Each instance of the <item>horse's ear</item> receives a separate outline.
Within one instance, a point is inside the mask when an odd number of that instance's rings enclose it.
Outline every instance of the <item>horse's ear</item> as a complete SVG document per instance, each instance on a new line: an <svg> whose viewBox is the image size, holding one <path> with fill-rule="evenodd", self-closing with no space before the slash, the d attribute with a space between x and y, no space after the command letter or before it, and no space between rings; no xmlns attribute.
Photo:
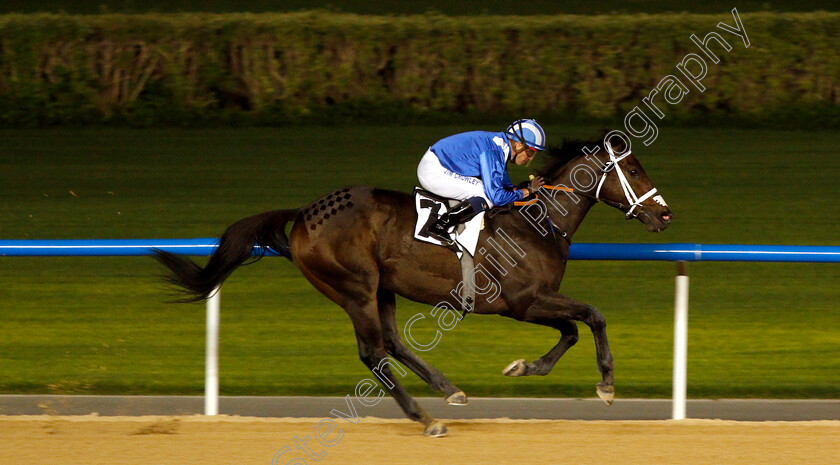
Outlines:
<svg viewBox="0 0 840 465"><path fill-rule="evenodd" d="M627 147L625 143L623 138L619 137L612 137L609 142L613 150L617 153L623 153L626 151Z"/></svg>
<svg viewBox="0 0 840 465"><path fill-rule="evenodd" d="M617 153L622 153L626 151L627 147L623 137L614 135L610 138L609 142L613 150ZM600 140L601 138L601 145L604 146L607 142L607 136L614 131L606 127L605 129L602 129Z"/></svg>

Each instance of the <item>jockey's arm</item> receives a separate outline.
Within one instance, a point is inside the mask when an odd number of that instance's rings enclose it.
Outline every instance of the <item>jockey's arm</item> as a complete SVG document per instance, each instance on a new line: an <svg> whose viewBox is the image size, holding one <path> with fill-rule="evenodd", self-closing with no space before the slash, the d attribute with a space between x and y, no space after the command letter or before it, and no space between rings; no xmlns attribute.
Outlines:
<svg viewBox="0 0 840 465"><path fill-rule="evenodd" d="M503 187L504 187L508 190L514 190L516 187L512 182L510 178L509 174L505 169L503 180Z"/></svg>
<svg viewBox="0 0 840 465"><path fill-rule="evenodd" d="M503 163L495 158L492 153L484 152L479 155L480 160L481 176L484 186L484 191L490 201L496 206L504 205L521 199L525 197L525 192L519 189L509 190L505 189L505 185L510 185L510 179Z"/></svg>

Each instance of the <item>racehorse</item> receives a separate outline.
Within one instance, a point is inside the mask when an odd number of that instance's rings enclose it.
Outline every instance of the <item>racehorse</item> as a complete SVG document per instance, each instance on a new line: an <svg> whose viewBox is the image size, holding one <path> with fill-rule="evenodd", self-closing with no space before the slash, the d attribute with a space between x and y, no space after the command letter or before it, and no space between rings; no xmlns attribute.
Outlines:
<svg viewBox="0 0 840 465"><path fill-rule="evenodd" d="M155 257L171 271L169 280L183 288L191 302L206 299L238 266L257 260L265 253L279 254L293 261L312 285L346 311L353 323L361 361L376 374L410 419L424 423L426 436L444 436L447 426L426 413L391 373L394 359L413 371L434 390L444 393L449 404L467 404L467 396L441 373L410 350L401 339L396 320L395 294L420 302L455 311L457 305L441 305L463 281L459 258L449 249L413 239L417 215L411 194L361 186L339 189L303 207L272 211L245 218L228 227L205 268L186 258L158 250ZM598 369L602 376L595 392L610 405L614 397L613 360L607 340L605 317L592 306L557 293L566 267L571 239L591 207L600 201L623 211L628 219L639 219L651 233L666 229L674 216L629 149L629 141L614 132L597 141L567 141L544 152L547 162L537 171L548 183L537 192L539 199L519 208L495 208L485 215L474 258L477 272L469 284L477 291L472 313L494 314L556 328L561 334L559 342L547 353L530 364L517 359L502 372L509 376L547 375L563 354L578 341L577 320L588 325L594 336ZM285 228L292 223L288 236Z"/></svg>

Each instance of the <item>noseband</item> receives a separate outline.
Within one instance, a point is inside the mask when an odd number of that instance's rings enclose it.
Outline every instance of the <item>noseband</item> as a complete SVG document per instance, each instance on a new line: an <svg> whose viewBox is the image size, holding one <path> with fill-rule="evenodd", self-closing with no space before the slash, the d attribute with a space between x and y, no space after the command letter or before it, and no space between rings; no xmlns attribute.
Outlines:
<svg viewBox="0 0 840 465"><path fill-rule="evenodd" d="M630 184L622 169L619 165L619 162L631 154L629 150L617 158L609 144L604 144L607 150L610 158L601 169L602 174L595 193L594 198L599 201L603 201L606 203L614 203L600 199L600 192L607 177L612 171L616 172L630 210L626 211L626 218L631 219L637 217L637 208L641 207L642 202L653 196L658 191L655 187L638 197Z"/></svg>
<svg viewBox="0 0 840 465"><path fill-rule="evenodd" d="M637 196L635 192L619 164L619 162L631 154L630 151L617 157L609 145L605 144L607 150L610 158L600 169L602 174L598 183L594 196L590 194L585 193L563 186L544 185L541 187L551 190L560 190L568 192L573 192L582 196L591 198L605 203L623 211L627 208L626 215L626 219L630 220L637 217L643 202L654 195L658 190L654 187L641 196ZM614 171L618 174L619 181L627 201L627 205L622 203L600 198L600 192L609 174ZM527 205L534 201L529 202L515 202L515 205ZM660 203L656 197L657 203L663 204L664 200Z"/></svg>

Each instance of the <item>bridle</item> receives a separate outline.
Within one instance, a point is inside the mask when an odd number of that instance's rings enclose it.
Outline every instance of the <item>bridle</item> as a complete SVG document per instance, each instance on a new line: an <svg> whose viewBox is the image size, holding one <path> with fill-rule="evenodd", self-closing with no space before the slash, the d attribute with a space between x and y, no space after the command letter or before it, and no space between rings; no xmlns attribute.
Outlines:
<svg viewBox="0 0 840 465"><path fill-rule="evenodd" d="M594 195L588 193L580 192L566 186L544 184L539 188L549 191L558 191L570 193L593 199L597 202L603 202L625 212L627 220L637 218L644 201L652 197L658 191L655 187L638 197L619 164L619 162L631 154L629 150L620 156L616 156L609 144L605 144L610 159L604 163L600 170L602 174L596 188ZM600 192L608 176L612 171L616 172L628 205L622 203L600 198ZM551 219L550 215L545 215L555 243L559 246L558 235L564 239L567 245L571 244L570 236L564 231L556 228ZM540 202L538 193L533 200L525 201L512 202L514 207L524 207ZM657 196L653 198L656 203L666 206L661 196Z"/></svg>
<svg viewBox="0 0 840 465"><path fill-rule="evenodd" d="M610 158L600 169L602 174L598 182L594 195L577 191L573 189L563 186L545 185L541 187L549 190L560 190L591 198L597 201L603 202L616 208L626 213L626 219L629 220L637 217L643 202L654 195L658 191L655 187L638 197L619 164L619 162L631 154L629 150L625 153L617 157L609 144L604 144ZM626 200L627 204L622 203L600 198L600 192L607 178L611 172L616 172Z"/></svg>
<svg viewBox="0 0 840 465"><path fill-rule="evenodd" d="M620 167L619 162L631 154L629 150L618 158L609 144L604 144L610 158L601 169L602 174L595 193L594 198L599 201L603 201L609 204L614 204L616 203L600 199L600 191L610 172L615 171L617 175L629 207L626 213L626 217L628 220L638 216L637 210L643 202L654 195L658 190L654 187L641 196L637 196L633 188L630 184L622 168ZM622 207L624 204L617 204Z"/></svg>

